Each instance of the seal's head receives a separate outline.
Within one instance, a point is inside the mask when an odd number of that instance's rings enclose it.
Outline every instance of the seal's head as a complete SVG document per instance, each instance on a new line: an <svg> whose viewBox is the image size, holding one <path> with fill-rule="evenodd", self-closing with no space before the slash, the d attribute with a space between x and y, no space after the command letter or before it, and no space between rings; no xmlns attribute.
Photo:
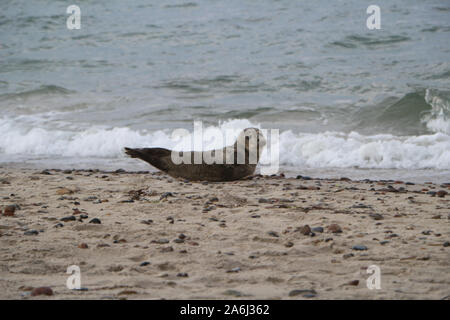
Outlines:
<svg viewBox="0 0 450 320"><path fill-rule="evenodd" d="M252 164L256 164L258 162L263 149L266 144L266 140L264 136L260 130L256 128L245 128L240 134L237 139L235 144L238 149L236 150L240 150L241 146L245 146L245 152L247 161ZM252 159L257 161L253 163Z"/></svg>

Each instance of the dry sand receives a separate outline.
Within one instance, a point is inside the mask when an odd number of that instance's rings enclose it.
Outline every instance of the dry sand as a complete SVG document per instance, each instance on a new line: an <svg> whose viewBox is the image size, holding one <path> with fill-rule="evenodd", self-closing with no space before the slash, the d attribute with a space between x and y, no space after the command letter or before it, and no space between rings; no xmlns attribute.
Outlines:
<svg viewBox="0 0 450 320"><path fill-rule="evenodd" d="M245 181L222 183L187 183L156 173L142 173L86 171L65 171L0 168L0 206L17 205L13 216L0 215L0 299L11 299L248 299L450 299L450 195L432 196L429 191L449 190L450 185L423 184L417 185L392 182L304 179L277 177L255 177ZM72 265L80 266L83 291L68 290L66 269ZM375 264L381 269L381 289L368 290L366 268ZM31 297L30 289L42 286L52 287L54 295ZM335 233L327 227L336 223L343 232ZM306 226L323 228L312 235ZM73 215L77 220L64 222L59 219ZM365 246L368 250L354 250L354 245ZM100 219L101 224L89 223L94 218ZM87 248L79 248L79 244L87 244Z"/></svg>

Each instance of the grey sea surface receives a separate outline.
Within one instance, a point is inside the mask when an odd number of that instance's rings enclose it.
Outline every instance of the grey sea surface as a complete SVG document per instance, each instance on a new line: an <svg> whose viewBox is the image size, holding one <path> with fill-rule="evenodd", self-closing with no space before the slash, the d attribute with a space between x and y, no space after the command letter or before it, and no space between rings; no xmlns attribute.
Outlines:
<svg viewBox="0 0 450 320"><path fill-rule="evenodd" d="M215 129L242 129L249 126L280 129L280 172L328 177L348 176L354 178L400 179L419 181L450 182L450 2L408 0L376 1L381 10L381 30L369 30L366 25L368 3L359 1L187 0L158 1L154 0L86 0L75 3L81 8L81 30L69 30L66 26L68 2L51 0L2 0L0 4L0 165L47 168L125 168L139 170L152 168L125 157L122 147L175 147L170 135L174 128L193 129L193 121L202 121L206 132Z"/></svg>

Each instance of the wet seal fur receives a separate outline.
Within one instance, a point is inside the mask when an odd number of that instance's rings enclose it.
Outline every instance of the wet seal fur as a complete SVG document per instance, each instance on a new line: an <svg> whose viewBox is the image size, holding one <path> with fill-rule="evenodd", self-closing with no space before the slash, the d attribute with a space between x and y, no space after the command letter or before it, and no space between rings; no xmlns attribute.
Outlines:
<svg viewBox="0 0 450 320"><path fill-rule="evenodd" d="M238 180L254 174L258 162L263 148L266 144L266 139L259 129L255 128L246 128L239 135L234 145L215 150L205 151L211 153L212 157L218 152L222 152L223 156L223 162L207 164L202 156L203 151L177 152L181 158L186 158L191 159L190 163L185 163L175 164L172 159L172 151L164 148L140 148L136 149L130 148L125 148L125 153L133 158L138 158L148 163L171 176L177 178L183 178L192 181L210 181L214 182ZM250 147L253 146L252 139L256 140L256 157L252 157ZM226 163L226 158L228 152L229 159L233 159L233 163L230 164ZM202 163L198 164L194 163L194 159L202 159ZM256 158L256 164L249 161Z"/></svg>

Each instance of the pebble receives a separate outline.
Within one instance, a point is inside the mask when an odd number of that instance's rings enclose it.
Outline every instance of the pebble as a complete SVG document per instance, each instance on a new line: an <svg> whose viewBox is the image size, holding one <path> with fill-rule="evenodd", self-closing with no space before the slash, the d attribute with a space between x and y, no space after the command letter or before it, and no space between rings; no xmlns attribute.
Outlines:
<svg viewBox="0 0 450 320"><path fill-rule="evenodd" d="M286 243L285 242L285 247L289 248L294 246L294 243L290 241Z"/></svg>
<svg viewBox="0 0 450 320"><path fill-rule="evenodd" d="M359 280L353 280L349 282L348 281L347 285L356 286L360 285L359 284Z"/></svg>
<svg viewBox="0 0 450 320"><path fill-rule="evenodd" d="M100 219L96 218L94 218L88 222L90 223L97 224L101 224L101 223Z"/></svg>
<svg viewBox="0 0 450 320"><path fill-rule="evenodd" d="M356 245L352 247L353 250L364 251L364 250L368 250L368 248L366 246L362 245Z"/></svg>
<svg viewBox="0 0 450 320"><path fill-rule="evenodd" d="M439 190L436 194L437 196L443 198L441 197L445 197L448 193L447 191L443 190Z"/></svg>
<svg viewBox="0 0 450 320"><path fill-rule="evenodd" d="M311 232L311 227L310 229L309 225L305 225L299 228L298 229L299 232L304 235L309 235Z"/></svg>
<svg viewBox="0 0 450 320"><path fill-rule="evenodd" d="M145 266L150 265L150 262L146 261L144 263L143 261L140 265L141 267Z"/></svg>
<svg viewBox="0 0 450 320"><path fill-rule="evenodd" d="M177 277L188 277L188 273L182 272L183 273L179 273L178 272Z"/></svg>
<svg viewBox="0 0 450 320"><path fill-rule="evenodd" d="M294 289L296 290L292 290L289 292L289 296L292 297L296 296L301 295L304 297L314 297L318 294L317 293L314 289L310 290L306 289L307 290L298 289Z"/></svg>
<svg viewBox="0 0 450 320"><path fill-rule="evenodd" d="M73 216L67 216L60 219L60 221L66 222L71 221L75 221L76 219L76 217L72 215Z"/></svg>
<svg viewBox="0 0 450 320"><path fill-rule="evenodd" d="M36 230L29 230L25 232L24 231L24 235L37 235L40 233Z"/></svg>
<svg viewBox="0 0 450 320"><path fill-rule="evenodd" d="M443 243L443 246L446 247L450 247L450 242L448 241L447 241Z"/></svg>
<svg viewBox="0 0 450 320"><path fill-rule="evenodd" d="M327 229L328 229L329 232L336 233L342 233L342 231L341 227L337 224L333 224L329 225Z"/></svg>
<svg viewBox="0 0 450 320"><path fill-rule="evenodd" d="M151 241L151 243L162 244L170 243L169 242L169 240L167 239L157 239L159 240L155 240Z"/></svg>
<svg viewBox="0 0 450 320"><path fill-rule="evenodd" d="M91 201L99 199L95 196L90 196L85 198L84 197L83 201Z"/></svg>
<svg viewBox="0 0 450 320"><path fill-rule="evenodd" d="M8 205L3 208L3 215L6 216L14 216L15 211L16 209L16 205ZM0 212L1 214L1 210Z"/></svg>
<svg viewBox="0 0 450 320"><path fill-rule="evenodd" d="M37 287L39 288L34 288L31 293L31 296L36 296L43 295L52 296L53 294L53 290L49 287Z"/></svg>
<svg viewBox="0 0 450 320"><path fill-rule="evenodd" d="M160 200L164 199L170 196L170 197L174 197L174 195L170 192L165 192L160 196Z"/></svg>
<svg viewBox="0 0 450 320"><path fill-rule="evenodd" d="M322 232L324 232L324 228L322 227L314 227L313 229L312 227L312 232L324 233Z"/></svg>
<svg viewBox="0 0 450 320"><path fill-rule="evenodd" d="M89 246L85 243L80 243L78 246L78 248L85 249L89 248L87 247Z"/></svg>
<svg viewBox="0 0 450 320"><path fill-rule="evenodd" d="M56 192L57 195L61 195L72 194L74 193L74 191L67 188L60 188L62 189L58 189Z"/></svg>
<svg viewBox="0 0 450 320"><path fill-rule="evenodd" d="M279 234L278 233L274 231L270 231L269 233L268 231L268 235L274 237L279 237Z"/></svg>
<svg viewBox="0 0 450 320"><path fill-rule="evenodd" d="M236 267L231 269L226 271L228 273L236 273L242 270L241 269L240 267Z"/></svg>
<svg viewBox="0 0 450 320"><path fill-rule="evenodd" d="M381 214L377 213L373 213L373 214L368 215L375 220L383 220L384 218Z"/></svg>
<svg viewBox="0 0 450 320"><path fill-rule="evenodd" d="M352 208L356 208L361 209L370 208L370 206L363 204L356 204L358 205L353 205Z"/></svg>

